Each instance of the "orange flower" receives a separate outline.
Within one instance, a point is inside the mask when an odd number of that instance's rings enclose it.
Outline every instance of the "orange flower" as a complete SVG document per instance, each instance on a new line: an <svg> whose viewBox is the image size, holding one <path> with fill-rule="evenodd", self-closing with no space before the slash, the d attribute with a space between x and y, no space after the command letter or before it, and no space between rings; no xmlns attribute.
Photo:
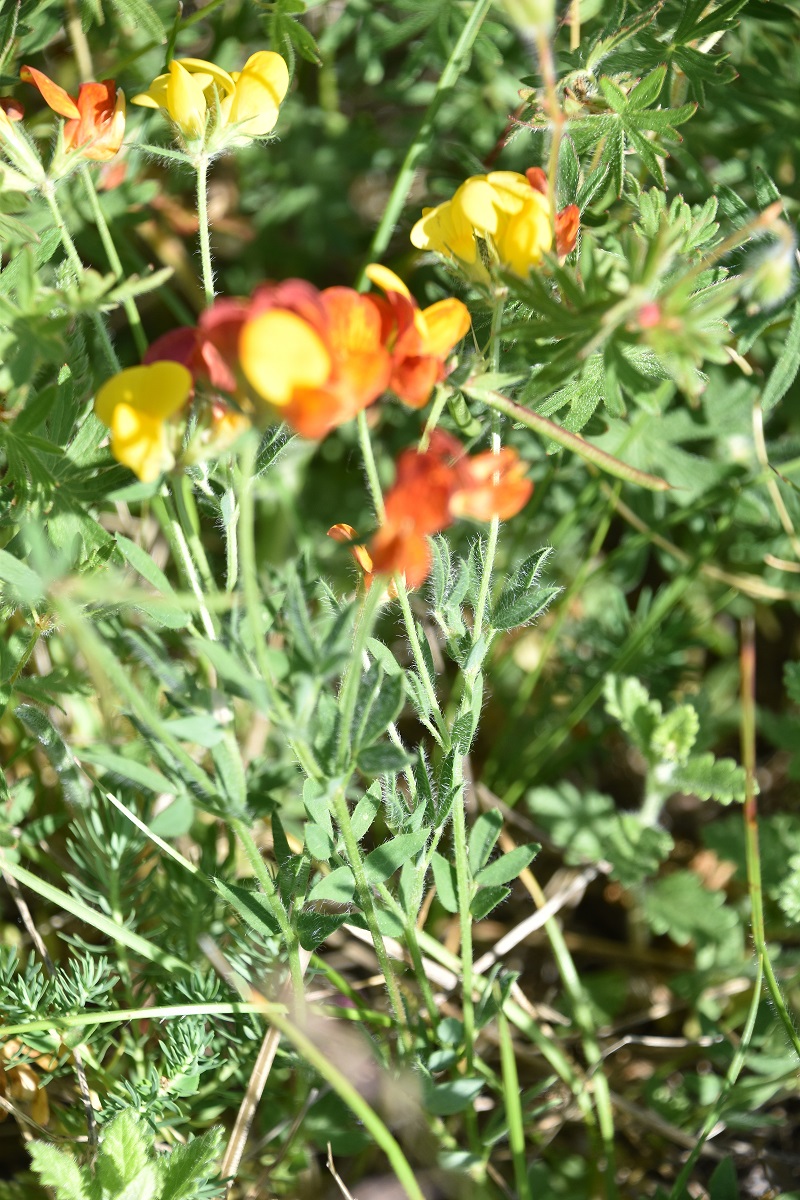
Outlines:
<svg viewBox="0 0 800 1200"><path fill-rule="evenodd" d="M305 438L321 438L368 406L387 388L391 372L391 357L381 342L381 318L373 300L346 287L333 287L321 292L301 280L291 280L281 285L267 285L254 293L249 316L239 336L239 362L245 377L257 395L278 410L281 416Z"/></svg>
<svg viewBox="0 0 800 1200"><path fill-rule="evenodd" d="M471 324L469 312L464 304L456 298L445 298L421 311L405 284L391 271L380 264L370 264L366 270L367 278L385 292L385 297L371 297L381 313L382 323L382 340L392 354L392 371L389 386L402 402L413 408L422 408L427 402L434 386L446 376L446 359L454 347L468 332Z"/></svg>
<svg viewBox="0 0 800 1200"><path fill-rule="evenodd" d="M464 459L460 465L459 474L461 482L451 498L450 511L456 517L471 517L477 520L488 521L495 517L506 520L516 515L527 502L532 494L533 485L525 476L526 464L520 460L516 451L506 446L497 454L488 452Z"/></svg>
<svg viewBox="0 0 800 1200"><path fill-rule="evenodd" d="M67 119L64 128L64 146L67 151L78 151L85 158L101 162L108 161L119 151L123 139L125 126L125 97L121 89L116 89L113 80L82 83L76 100L43 73L29 66L23 66L19 78L35 85L50 108Z"/></svg>
<svg viewBox="0 0 800 1200"><path fill-rule="evenodd" d="M427 536L447 528L457 517L471 517L478 520L507 519L519 512L531 495L532 485L524 476L524 466L514 449L504 448L498 454L485 453L469 458L456 439L438 429L433 434L426 452L406 451L398 458L396 481L385 497L386 520L367 547L373 573L404 574L408 588L418 587L429 574L432 558Z"/></svg>
<svg viewBox="0 0 800 1200"><path fill-rule="evenodd" d="M19 121L23 119L24 115L24 108L18 101L11 97L0 97L0 108L9 121Z"/></svg>

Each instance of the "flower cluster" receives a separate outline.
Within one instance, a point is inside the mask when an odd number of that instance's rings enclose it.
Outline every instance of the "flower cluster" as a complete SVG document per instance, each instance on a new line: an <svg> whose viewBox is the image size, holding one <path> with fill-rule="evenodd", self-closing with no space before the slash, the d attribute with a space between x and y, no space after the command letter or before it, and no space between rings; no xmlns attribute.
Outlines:
<svg viewBox="0 0 800 1200"><path fill-rule="evenodd" d="M277 415L304 437L318 439L348 421L390 389L411 408L425 405L435 384L446 376L448 354L471 326L467 308L457 299L446 299L421 311L400 279L384 267L372 265L369 276L384 289L385 296L365 295L341 286L320 291L301 279L260 286L249 300L219 299L202 313L196 326L176 329L153 342L142 367L125 370L104 385L96 400L96 413L112 431L111 452L143 479L152 480L175 463L169 424L185 407L194 389L211 393L216 413L212 409L213 443L219 449L223 425L233 435L247 425L247 416ZM153 366L180 365L180 372L153 374Z"/></svg>
<svg viewBox="0 0 800 1200"><path fill-rule="evenodd" d="M451 260L471 279L484 283L490 282L492 267L499 266L523 277L541 264L544 254L552 249L554 232L558 256L564 256L575 246L580 212L573 204L558 213L552 214L545 173L539 168L531 168L525 175L506 170L470 177L457 190L451 199L433 208L425 209L421 218L412 229L411 239L416 248L435 251Z"/></svg>
<svg viewBox="0 0 800 1200"><path fill-rule="evenodd" d="M432 433L427 451L403 451L397 462L395 483L385 496L385 521L367 546L353 545L353 553L370 586L374 575L403 575L409 588L418 587L428 575L431 565L430 535L442 531L460 517L469 517L476 520L507 519L517 514L529 499L533 485L525 476L525 465L513 449L505 448L496 453L483 453L470 457L457 440L439 428ZM337 540L353 542L357 535L351 526L340 524L332 527L328 534Z"/></svg>
<svg viewBox="0 0 800 1200"><path fill-rule="evenodd" d="M216 140L210 149L242 144L251 139L265 136L273 130L290 81L288 66L282 56L270 51L258 51L247 60L241 72L229 73L212 63L194 58L172 59L167 72L157 77L147 91L132 97L135 104L164 111L173 123L182 139L188 143L205 140L210 121Z"/></svg>

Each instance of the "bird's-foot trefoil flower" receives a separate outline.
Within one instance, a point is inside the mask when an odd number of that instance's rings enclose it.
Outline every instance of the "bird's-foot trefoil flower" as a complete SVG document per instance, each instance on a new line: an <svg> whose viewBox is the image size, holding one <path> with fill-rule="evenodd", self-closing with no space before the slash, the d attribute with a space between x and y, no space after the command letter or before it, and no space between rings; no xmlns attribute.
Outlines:
<svg viewBox="0 0 800 1200"><path fill-rule="evenodd" d="M452 350L470 329L470 315L465 305L457 298L445 298L421 310L404 283L389 269L379 264L370 264L365 271L369 280L384 291L385 297L370 296L382 315L382 340L391 354L392 366L389 388L403 403L413 408L421 408L427 403L435 385L443 380L447 373L446 361Z"/></svg>
<svg viewBox="0 0 800 1200"><path fill-rule="evenodd" d="M59 115L66 118L63 130L63 150L68 155L77 154L86 159L99 162L106 162L115 156L121 147L125 130L125 97L121 89L117 89L113 80L81 83L77 99L73 97L42 72L29 66L23 66L19 78L36 86L48 106Z"/></svg>
<svg viewBox="0 0 800 1200"><path fill-rule="evenodd" d="M192 378L187 368L176 362L161 361L148 365L125 369L105 382L97 393L94 406L96 415L110 431L110 449L117 461L130 468L142 482L152 482L175 464L175 448L179 441L179 430L171 421L186 405L192 391Z"/></svg>
<svg viewBox="0 0 800 1200"><path fill-rule="evenodd" d="M267 135L274 129L289 83L289 68L282 56L270 51L258 51L248 59L241 72L228 73L211 62L190 58L172 59L167 73L157 77L146 91L133 97L133 103L164 111L173 123L186 150L202 147L211 154Z"/></svg>
<svg viewBox="0 0 800 1200"><path fill-rule="evenodd" d="M409 588L418 587L428 575L431 565L430 535L442 531L461 516L486 521L495 517L507 519L517 514L531 496L532 485L524 476L525 468L514 449L504 448L499 454L485 453L469 457L456 439L436 428L425 452L406 451L398 458L395 483L385 496L385 521L365 549L371 563L371 575L403 575Z"/></svg>
<svg viewBox="0 0 800 1200"><path fill-rule="evenodd" d="M493 268L500 268L522 277L541 265L544 256L553 247L553 225L558 232L559 215L552 217L547 190L540 187L539 169L533 169L533 178L505 170L468 178L457 190L451 199L433 208L425 209L421 218L412 229L411 242L417 248L436 252L447 258L470 279L485 284L491 283ZM560 223L571 228L577 215L576 210ZM558 254L566 253L567 237L560 239Z"/></svg>
<svg viewBox="0 0 800 1200"><path fill-rule="evenodd" d="M387 389L391 373L391 358L381 339L381 317L372 299L346 287L333 287L320 292L302 280L291 280L257 289L251 301L250 317L244 324L239 339L239 363L244 376L257 397L268 404L303 437L321 438L371 404Z"/></svg>

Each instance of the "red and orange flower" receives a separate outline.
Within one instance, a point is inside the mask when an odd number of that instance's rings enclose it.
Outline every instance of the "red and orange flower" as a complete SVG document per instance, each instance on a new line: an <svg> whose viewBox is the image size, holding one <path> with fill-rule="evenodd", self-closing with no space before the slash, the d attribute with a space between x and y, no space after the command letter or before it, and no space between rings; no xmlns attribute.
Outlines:
<svg viewBox="0 0 800 1200"><path fill-rule="evenodd" d="M381 316L371 299L345 287L332 287L320 292L301 280L291 280L281 284L262 287L253 295L249 317L239 335L238 351L241 370L254 392L273 407L299 433L306 438L321 438L375 401L387 388L391 374L391 356L382 342Z"/></svg>
<svg viewBox="0 0 800 1200"><path fill-rule="evenodd" d="M446 360L457 343L468 333L471 324L469 312L460 300L449 297L421 310L404 283L389 269L379 264L370 264L366 270L367 278L384 292L385 297L369 296L381 314L383 343L391 352L392 366L389 388L407 406L418 409L426 404L436 383L444 379L447 373Z"/></svg>
<svg viewBox="0 0 800 1200"><path fill-rule="evenodd" d="M471 517L478 520L507 519L519 512L532 494L532 483L524 477L525 465L513 449L505 448L498 453L483 453L470 458L456 439L437 428L426 451L407 450L398 457L395 483L385 496L385 520L368 545L356 545L357 533L348 525L335 525L327 532L336 540L350 543L355 560L364 572L366 586L370 587L376 575L403 575L408 588L420 587L429 573L432 559L428 537L447 528L457 517Z"/></svg>
<svg viewBox="0 0 800 1200"><path fill-rule="evenodd" d="M80 84L78 98L74 98L42 72L29 66L23 66L19 78L36 86L47 104L54 112L66 118L63 134L65 150L79 152L85 158L104 163L117 154L122 143L125 127L125 97L121 89L117 89L113 80L106 80L100 83L90 82Z"/></svg>

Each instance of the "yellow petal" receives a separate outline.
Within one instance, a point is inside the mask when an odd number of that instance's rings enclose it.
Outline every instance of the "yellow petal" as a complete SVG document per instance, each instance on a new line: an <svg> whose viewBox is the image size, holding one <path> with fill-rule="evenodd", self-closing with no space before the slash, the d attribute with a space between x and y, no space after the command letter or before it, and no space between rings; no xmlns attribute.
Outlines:
<svg viewBox="0 0 800 1200"><path fill-rule="evenodd" d="M223 94L231 93L234 89L234 80L231 75L215 64L204 60L189 58L182 58L177 60L181 66L191 74L203 77L206 81L201 85L205 88L212 82L218 86Z"/></svg>
<svg viewBox="0 0 800 1200"><path fill-rule="evenodd" d="M167 87L169 80L169 74L164 74L153 80L147 92L138 94L132 98L132 103L142 106L158 109L167 107Z"/></svg>
<svg viewBox="0 0 800 1200"><path fill-rule="evenodd" d="M331 370L331 360L323 341L310 325L295 314L275 308L246 323L240 336L239 349L241 366L247 379L258 394L276 406L287 405L297 387L318 388L328 380Z"/></svg>
<svg viewBox="0 0 800 1200"><path fill-rule="evenodd" d="M398 293L410 300L411 296L408 288L402 280L388 268L381 264L371 263L366 267L365 274L370 281L387 293Z"/></svg>
<svg viewBox="0 0 800 1200"><path fill-rule="evenodd" d="M173 60L170 64L170 72L166 90L166 108L173 121L187 137L200 137L205 130L207 111L207 104L203 88L194 76L181 65L179 61Z"/></svg>
<svg viewBox="0 0 800 1200"><path fill-rule="evenodd" d="M117 405L112 416L111 431L111 452L118 461L131 469L142 482L152 482L173 465L174 459L169 447L166 428L164 420L123 403Z"/></svg>
<svg viewBox="0 0 800 1200"><path fill-rule="evenodd" d="M549 213L549 205L546 197L532 190L527 203L520 212L506 216L494 240L496 250L500 261L516 274L525 277L532 268L540 264L544 253L550 249L552 242L552 232Z"/></svg>
<svg viewBox="0 0 800 1200"><path fill-rule="evenodd" d="M495 190L487 181L485 177L477 176L466 181L457 191L452 201L453 207L481 236L487 233L494 233L498 223L498 202Z"/></svg>
<svg viewBox="0 0 800 1200"><path fill-rule="evenodd" d="M250 57L235 82L235 89L229 106L223 110L228 124L240 126L240 132L247 137L259 137L268 134L276 124L280 106L289 86L289 72L287 64L280 55L267 51L260 51Z"/></svg>
<svg viewBox="0 0 800 1200"><path fill-rule="evenodd" d="M423 310L425 325L425 353L443 359L469 330L471 323L469 312L464 304L457 299L450 297L437 302Z"/></svg>
<svg viewBox="0 0 800 1200"><path fill-rule="evenodd" d="M97 393L94 406L96 415L107 427L111 428L114 411L118 405L122 404L163 421L175 414L186 403L192 388L192 378L188 370L181 364L169 361L161 361L149 365L130 368L122 371L104 383Z"/></svg>

